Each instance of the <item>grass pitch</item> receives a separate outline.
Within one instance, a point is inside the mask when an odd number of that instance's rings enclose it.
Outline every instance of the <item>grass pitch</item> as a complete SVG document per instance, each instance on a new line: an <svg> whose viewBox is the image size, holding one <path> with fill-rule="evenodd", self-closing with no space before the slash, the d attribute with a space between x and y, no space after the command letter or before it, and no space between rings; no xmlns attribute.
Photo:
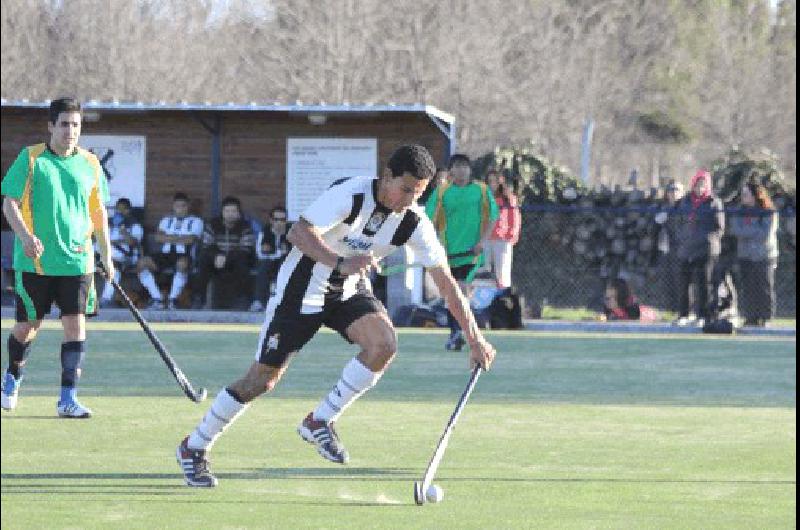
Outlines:
<svg viewBox="0 0 800 530"><path fill-rule="evenodd" d="M400 331L400 354L379 385L352 407L339 422L339 432L352 457L349 466L329 464L295 434L295 426L330 388L355 350L333 333L322 333L299 355L274 394L259 399L221 438L211 455L221 486L210 491L185 488L174 455L176 445L206 412L211 400L197 406L185 398L137 325L92 323L81 397L96 415L88 421L55 419L60 332L49 324L35 344L17 411L2 414L2 528L31 528L788 528L796 526L796 342L784 339L535 334L526 332L489 334L500 352L495 368L482 377L455 431L436 480L446 491L443 503L418 507L413 502L412 482L419 479L469 374L464 353L444 352L445 335L435 331ZM207 386L211 394L243 373L251 361L256 340L255 326L155 325L156 331L196 386Z"/></svg>

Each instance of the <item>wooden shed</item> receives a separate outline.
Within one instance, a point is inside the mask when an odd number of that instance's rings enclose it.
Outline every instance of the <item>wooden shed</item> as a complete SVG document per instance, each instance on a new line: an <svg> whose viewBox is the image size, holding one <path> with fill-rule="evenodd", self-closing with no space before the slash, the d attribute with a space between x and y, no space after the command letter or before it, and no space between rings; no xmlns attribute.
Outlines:
<svg viewBox="0 0 800 530"><path fill-rule="evenodd" d="M144 138L142 202L145 226L152 229L160 218L171 210L172 195L179 190L188 193L195 213L205 217L217 213L221 198L230 195L240 198L246 214L263 220L273 206L287 204L287 177L291 170L288 166L290 142L343 139L372 141L376 168L383 167L396 146L408 143L420 143L430 150L437 164L444 164L455 149L454 117L429 105L331 105L193 104L99 102L93 101L84 104L84 122L82 136L100 135L106 138ZM47 101L38 102L2 100L0 156L3 176L23 146L47 141ZM306 177L295 174L295 181Z"/></svg>

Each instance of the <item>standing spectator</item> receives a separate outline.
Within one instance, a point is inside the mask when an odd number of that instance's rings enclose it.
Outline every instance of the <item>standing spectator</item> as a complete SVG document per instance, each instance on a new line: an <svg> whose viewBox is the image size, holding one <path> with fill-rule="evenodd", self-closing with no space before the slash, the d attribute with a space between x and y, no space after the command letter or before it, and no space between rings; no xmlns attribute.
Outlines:
<svg viewBox="0 0 800 530"><path fill-rule="evenodd" d="M775 273L779 253L777 236L778 224L778 214L765 188L757 183L747 182L742 189L740 198L742 210L734 213L730 216L731 230L737 239L737 253L741 276L741 309L744 316L746 325L764 326L767 321L775 316Z"/></svg>
<svg viewBox="0 0 800 530"><path fill-rule="evenodd" d="M511 187L506 184L504 175L492 169L487 175L487 182L499 210L499 216L488 240L486 241L484 255L495 276L498 288L507 288L511 286L511 276L513 260L513 247L518 243L521 225L521 216L518 205L518 200Z"/></svg>
<svg viewBox="0 0 800 530"><path fill-rule="evenodd" d="M115 279L118 283L123 282L123 277L137 272L137 265L139 260L143 233L143 228L133 215L130 199L122 197L116 202L114 214L109 220L110 238L112 257L115 267ZM113 303L114 289L110 281L106 280L101 299L101 306L111 306Z"/></svg>
<svg viewBox="0 0 800 530"><path fill-rule="evenodd" d="M470 286L476 269L482 265L484 247L489 238L499 214L493 195L484 183L472 181L470 161L466 155L458 154L451 156L449 169L451 180L437 187L428 200L425 213L432 219L440 240L447 251L450 269L464 295L470 299ZM462 331L452 313L448 309L448 323L451 330L450 336L446 344L446 349L460 351L465 344ZM470 256L456 256L468 252Z"/></svg>
<svg viewBox="0 0 800 530"><path fill-rule="evenodd" d="M680 276L680 261L678 257L679 239L679 213L676 208L683 197L684 191L682 184L673 180L666 187L664 200L660 210L654 218L658 226L657 245L659 256L659 277L662 283L662 290L666 299L665 308L678 314L680 305L680 292L676 284Z"/></svg>
<svg viewBox="0 0 800 530"><path fill-rule="evenodd" d="M713 286L713 272L720 253L721 238L725 225L724 211L721 201L712 193L711 176L706 170L699 170L692 179L690 192L679 204L680 223L678 256L681 262L680 285L680 299L679 316L675 323L680 326L691 324L689 308L689 289L693 283L695 288L696 326L702 327L709 315L709 291Z"/></svg>
<svg viewBox="0 0 800 530"><path fill-rule="evenodd" d="M149 293L151 298L150 309L174 309L178 298L188 282L195 250L203 231L203 221L199 218L189 214L189 200L186 194L179 192L173 196L173 215L164 217L159 223L158 230L154 237L155 241L161 247L151 255L143 257L139 263L139 277L142 284ZM170 287L167 306L163 302L161 289L158 284L166 282L170 283ZM154 276L155 271L159 277L158 282Z"/></svg>
<svg viewBox="0 0 800 530"><path fill-rule="evenodd" d="M226 197L222 202L221 215L207 223L203 235L203 245L199 260L199 268L196 278L193 299L193 308L205 307L205 296L209 281L214 277L218 282L215 286L218 293L224 293L227 300L220 305L229 306L231 301L237 307L242 306L245 310L248 306L246 292L250 278L250 269L253 265L255 254L255 235L249 222L243 219L240 200L234 197Z"/></svg>
<svg viewBox="0 0 800 530"><path fill-rule="evenodd" d="M264 310L270 287L275 278L280 267L291 248L291 244L287 241L288 222L286 209L280 205L272 209L270 213L270 223L259 233L256 243L255 249L257 261L257 273L254 299L250 307L250 311L257 312Z"/></svg>

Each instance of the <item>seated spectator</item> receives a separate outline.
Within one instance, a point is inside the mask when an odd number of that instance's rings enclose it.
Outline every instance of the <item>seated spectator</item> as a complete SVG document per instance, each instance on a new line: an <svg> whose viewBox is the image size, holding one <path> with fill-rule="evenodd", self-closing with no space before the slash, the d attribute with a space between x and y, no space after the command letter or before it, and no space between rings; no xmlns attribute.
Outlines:
<svg viewBox="0 0 800 530"><path fill-rule="evenodd" d="M284 207L278 206L271 209L269 223L259 234L256 243L255 249L257 261L257 273L254 298L250 307L250 311L257 312L264 310L270 288L276 276L279 269L291 247L286 238L288 227L287 211Z"/></svg>
<svg viewBox="0 0 800 530"><path fill-rule="evenodd" d="M234 197L226 197L222 202L221 215L206 223L203 235L198 269L193 291L193 308L203 308L206 304L205 298L209 280L215 278L215 289L220 296L215 296L215 307L239 307L246 309L249 303L247 293L250 280L250 269L253 265L255 254L255 236L250 223L243 219L240 200Z"/></svg>
<svg viewBox="0 0 800 530"><path fill-rule="evenodd" d="M521 216L518 204L518 200L511 187L506 184L505 175L492 169L487 175L487 183L492 192L499 211L499 216L490 235L485 244L484 251L486 262L493 271L498 287L502 289L511 287L511 276L513 260L513 247L518 243L521 226Z"/></svg>
<svg viewBox="0 0 800 530"><path fill-rule="evenodd" d="M195 249L204 229L202 219L189 214L189 200L186 194L178 192L173 197L173 214L162 218L158 226L158 230L154 237L155 241L159 246L149 255L142 258L139 263L139 279L151 297L150 309L175 308L177 300L188 283ZM164 304L162 292L158 284L169 284L168 303ZM158 274L158 282L154 274Z"/></svg>
<svg viewBox="0 0 800 530"><path fill-rule="evenodd" d="M109 236L115 272L114 280L118 283L122 284L128 294L132 297L139 294L136 288L131 288L130 275L136 275L140 253L143 234L143 228L133 215L131 201L126 198L120 198L116 203L113 216L109 219ZM111 282L106 279L101 298L101 307L111 307L116 304L113 300L115 292Z"/></svg>
<svg viewBox="0 0 800 530"><path fill-rule="evenodd" d="M777 236L778 224L778 214L765 188L757 183L749 182L742 187L740 198L742 210L730 214L731 231L737 240L737 254L741 278L740 301L740 310L745 319L745 325L763 326L775 315L775 273L779 253Z"/></svg>
<svg viewBox="0 0 800 530"><path fill-rule="evenodd" d="M600 320L631 320L652 321L656 320L656 314L654 309L639 303L632 291L628 282L621 278L617 278L610 281L607 286L605 291L603 312L600 316Z"/></svg>

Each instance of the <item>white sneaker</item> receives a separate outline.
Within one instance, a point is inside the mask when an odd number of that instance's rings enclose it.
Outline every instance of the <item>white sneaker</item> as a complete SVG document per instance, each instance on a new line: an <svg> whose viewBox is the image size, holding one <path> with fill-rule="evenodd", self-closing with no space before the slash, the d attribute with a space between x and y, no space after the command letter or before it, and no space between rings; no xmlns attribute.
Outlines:
<svg viewBox="0 0 800 530"><path fill-rule="evenodd" d="M694 326L698 328L703 328L705 324L705 319L703 318L697 318L693 323Z"/></svg>
<svg viewBox="0 0 800 530"><path fill-rule="evenodd" d="M16 408L18 400L19 389L21 381L21 377L19 380L14 378L13 375L6 371L3 376L2 383L2 391L0 391L0 404L4 410L12 410Z"/></svg>
<svg viewBox="0 0 800 530"><path fill-rule="evenodd" d="M66 418L87 418L91 417L92 411L81 404L77 401L67 401L57 403L57 411L59 417Z"/></svg>
<svg viewBox="0 0 800 530"><path fill-rule="evenodd" d="M253 301L249 309L250 312L260 312L264 310L264 306L263 305L259 300L254 300L256 301Z"/></svg>
<svg viewBox="0 0 800 530"><path fill-rule="evenodd" d="M677 319L673 322L674 325L680 327L685 327L689 325L693 322L692 318L686 316L682 316Z"/></svg>

